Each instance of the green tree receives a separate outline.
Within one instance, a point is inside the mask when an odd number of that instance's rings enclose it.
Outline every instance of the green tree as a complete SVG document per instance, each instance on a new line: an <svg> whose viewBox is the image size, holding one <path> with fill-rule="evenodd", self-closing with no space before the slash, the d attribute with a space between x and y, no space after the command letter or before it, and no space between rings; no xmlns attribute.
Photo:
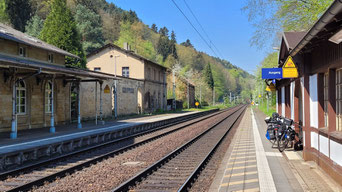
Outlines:
<svg viewBox="0 0 342 192"><path fill-rule="evenodd" d="M177 42L176 40L176 36L174 31L172 31L171 34L171 40L168 42L170 43L169 48L170 49L169 52L175 59L178 59L178 56L176 46Z"/></svg>
<svg viewBox="0 0 342 192"><path fill-rule="evenodd" d="M44 24L44 22L38 15L34 15L28 22L25 28L25 33L26 33L31 36L39 38L40 33L43 28Z"/></svg>
<svg viewBox="0 0 342 192"><path fill-rule="evenodd" d="M7 10L7 7L6 0L0 0L0 22L3 23L9 23L9 17L6 10Z"/></svg>
<svg viewBox="0 0 342 192"><path fill-rule="evenodd" d="M88 54L98 48L102 47L104 44L104 39L102 31L101 20L100 16L91 10L84 6L80 4L76 7L75 19L77 27L81 35L81 39L83 46L84 51Z"/></svg>
<svg viewBox="0 0 342 192"><path fill-rule="evenodd" d="M20 31L24 32L27 21L31 18L31 6L29 0L6 0L6 11L10 21L14 28Z"/></svg>
<svg viewBox="0 0 342 192"><path fill-rule="evenodd" d="M186 41L180 44L181 45L186 46L184 47L189 47L194 48L194 47L191 43L189 39L186 40Z"/></svg>
<svg viewBox="0 0 342 192"><path fill-rule="evenodd" d="M151 27L152 31L155 31L153 32L158 33L158 26L157 28L156 24L152 24Z"/></svg>
<svg viewBox="0 0 342 192"><path fill-rule="evenodd" d="M210 89L212 89L213 91L214 85L214 81L212 72L211 68L210 63L208 63L205 68L204 75L205 80Z"/></svg>
<svg viewBox="0 0 342 192"><path fill-rule="evenodd" d="M251 39L251 44L261 48L264 47L265 43L271 43L277 40L277 35L281 31L305 31L309 29L317 20L321 15L334 0L247 0L247 4L245 5L243 9L248 15L249 21L253 23L256 28L254 35Z"/></svg>
<svg viewBox="0 0 342 192"><path fill-rule="evenodd" d="M169 30L165 27L159 29L159 34L162 36L164 36L168 38L169 34Z"/></svg>
<svg viewBox="0 0 342 192"><path fill-rule="evenodd" d="M51 11L47 17L45 21L44 26L40 34L40 39L58 47L74 54L80 57L82 59L78 60L70 57L66 57L66 64L71 66L85 68L86 66L86 61L84 53L82 47L79 34L77 30L76 24L73 17L72 13L66 5L66 0L53 0L51 7Z"/></svg>
<svg viewBox="0 0 342 192"><path fill-rule="evenodd" d="M123 21L131 23L138 22L140 21L135 11L130 10L130 11L127 12L127 11L123 13L122 19Z"/></svg>

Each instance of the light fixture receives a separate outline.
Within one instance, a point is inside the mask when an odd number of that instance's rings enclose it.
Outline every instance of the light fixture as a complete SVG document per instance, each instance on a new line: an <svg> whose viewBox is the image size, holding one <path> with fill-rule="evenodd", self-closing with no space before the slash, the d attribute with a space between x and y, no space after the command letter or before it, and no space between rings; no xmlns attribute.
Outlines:
<svg viewBox="0 0 342 192"><path fill-rule="evenodd" d="M330 41L336 44L340 44L342 41L342 29L340 30L336 33L330 38L329 37L329 41Z"/></svg>

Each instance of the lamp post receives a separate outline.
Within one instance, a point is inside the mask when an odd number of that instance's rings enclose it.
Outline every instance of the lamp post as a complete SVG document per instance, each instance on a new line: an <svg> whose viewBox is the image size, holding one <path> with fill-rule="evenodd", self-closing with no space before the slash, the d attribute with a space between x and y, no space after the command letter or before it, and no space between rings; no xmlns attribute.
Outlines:
<svg viewBox="0 0 342 192"><path fill-rule="evenodd" d="M113 88L114 94L114 116L116 120L117 116L117 81L116 79L117 75L117 71L116 58L121 56L119 55L110 55L111 58L115 57L114 58L114 67L115 69L114 74L115 78L114 83L114 90Z"/></svg>

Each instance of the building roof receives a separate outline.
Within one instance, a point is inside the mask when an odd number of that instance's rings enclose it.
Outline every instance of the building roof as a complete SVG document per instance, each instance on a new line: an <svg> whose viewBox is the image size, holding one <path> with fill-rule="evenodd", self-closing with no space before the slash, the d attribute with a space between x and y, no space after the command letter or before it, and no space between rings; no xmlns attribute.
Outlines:
<svg viewBox="0 0 342 192"><path fill-rule="evenodd" d="M284 32L283 37L286 44L289 50L290 48L291 50L295 48L297 44L301 41L306 34L308 32L302 31L304 32Z"/></svg>
<svg viewBox="0 0 342 192"><path fill-rule="evenodd" d="M63 66L47 64L43 62L36 61L23 57L24 58L13 57L6 55L4 55L0 53L0 62L4 63L0 63L0 66L9 67L15 67L19 68L35 70L39 70L43 73L58 73L81 78L87 79L92 78L105 80L108 79L115 79L115 77L111 74L104 73L92 71L90 70Z"/></svg>
<svg viewBox="0 0 342 192"><path fill-rule="evenodd" d="M80 58L79 57L66 51L56 47L38 39L21 32L1 23L0 24L0 38L6 39L12 41L13 41L26 45L39 48L42 49L60 54L76 58Z"/></svg>
<svg viewBox="0 0 342 192"><path fill-rule="evenodd" d="M124 49L114 44L110 43L107 44L103 46L104 47L99 48L96 50L88 54L87 57L88 58L106 49L107 48L112 48L117 49L127 54L142 60L147 61L151 63L156 65L165 69L167 69L168 68L160 64L150 60L144 57L134 53L134 52L127 50Z"/></svg>

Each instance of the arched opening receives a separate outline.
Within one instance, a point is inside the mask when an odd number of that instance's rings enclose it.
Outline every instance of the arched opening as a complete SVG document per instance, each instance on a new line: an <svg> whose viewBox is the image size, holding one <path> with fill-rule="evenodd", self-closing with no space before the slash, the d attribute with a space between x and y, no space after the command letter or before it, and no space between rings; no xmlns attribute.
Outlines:
<svg viewBox="0 0 342 192"><path fill-rule="evenodd" d="M143 98L141 97L143 97L141 88L138 88L137 97L137 102L138 110L138 114L141 114L143 111L142 107L143 108L142 102L143 104Z"/></svg>
<svg viewBox="0 0 342 192"><path fill-rule="evenodd" d="M21 80L22 81L17 82L16 85L16 110L17 114L26 114L26 107L27 103L26 96L26 86L25 82Z"/></svg>

